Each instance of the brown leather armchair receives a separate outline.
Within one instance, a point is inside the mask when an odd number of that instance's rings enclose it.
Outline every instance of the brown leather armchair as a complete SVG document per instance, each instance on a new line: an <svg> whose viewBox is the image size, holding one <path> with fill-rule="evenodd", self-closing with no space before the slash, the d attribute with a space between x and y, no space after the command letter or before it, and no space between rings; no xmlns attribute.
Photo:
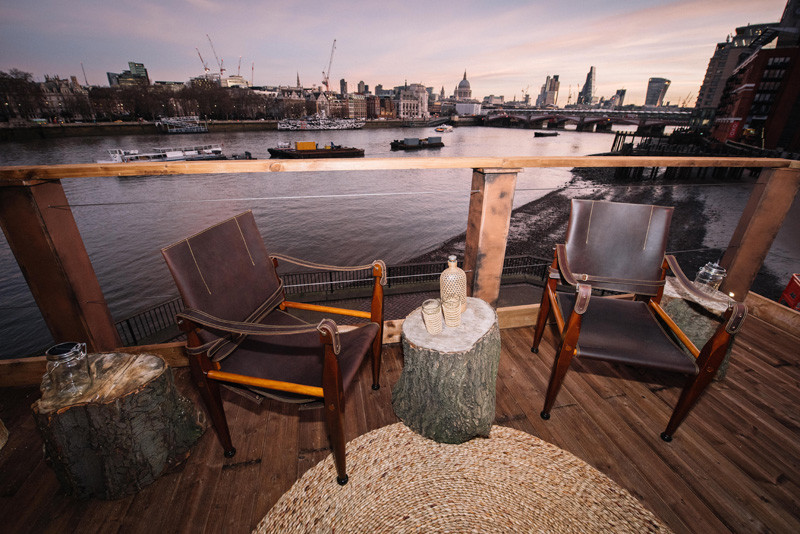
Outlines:
<svg viewBox="0 0 800 534"><path fill-rule="evenodd" d="M187 351L192 376L204 401L227 457L235 455L219 389L220 382L284 402L307 403L322 399L337 471L337 481L342 485L347 482L344 431L344 394L368 351L372 353L373 390L379 388L383 322L383 283L385 279L385 264L379 260L370 265L353 268L314 265L332 270L350 270L371 268L374 279L371 312L366 312L286 301L282 283L276 271L277 259L269 255L251 211L247 211L162 249L162 253L171 272L187 309L178 314L178 322L188 338ZM355 328L340 328L329 318L310 324L286 312L292 308L359 317L368 322ZM284 260L295 260L279 255Z"/></svg>
<svg viewBox="0 0 800 534"><path fill-rule="evenodd" d="M549 279L544 291L535 329L532 352L537 353L548 316L552 314L561 339L553 366L541 417L547 420L573 357L595 359L680 373L689 377L661 439L669 441L716 373L735 334L739 329L746 314L746 306L731 300L721 325L701 349L697 348L664 311L660 305L666 273L672 271L681 286L706 298L681 271L674 256L664 255L673 208L667 207L586 200L573 200L565 244L557 245ZM604 290L632 295L631 299L592 296L592 290ZM572 292L556 291L560 281L575 288Z"/></svg>

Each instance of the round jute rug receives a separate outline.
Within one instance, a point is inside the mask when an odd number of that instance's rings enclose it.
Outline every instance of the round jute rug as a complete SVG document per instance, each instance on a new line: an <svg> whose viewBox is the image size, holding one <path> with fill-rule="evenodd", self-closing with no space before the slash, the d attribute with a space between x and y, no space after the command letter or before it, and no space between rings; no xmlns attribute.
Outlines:
<svg viewBox="0 0 800 534"><path fill-rule="evenodd" d="M538 533L669 532L667 528L626 491L597 470L571 454L524 432L494 425L488 438L477 438L459 445L441 444L417 435L400 422L365 434L347 444L348 484L342 487L336 483L332 455L307 471L278 501L256 528L257 533L437 533L534 532Z"/></svg>

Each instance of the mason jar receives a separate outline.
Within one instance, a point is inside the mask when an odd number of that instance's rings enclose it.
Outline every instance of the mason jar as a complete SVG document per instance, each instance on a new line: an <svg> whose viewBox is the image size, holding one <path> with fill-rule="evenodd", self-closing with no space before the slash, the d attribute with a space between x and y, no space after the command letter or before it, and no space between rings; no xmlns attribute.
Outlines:
<svg viewBox="0 0 800 534"><path fill-rule="evenodd" d="M64 342L51 347L46 351L47 371L45 382L49 379L49 387L53 390L52 393L63 397L76 397L81 395L91 386L92 380L89 369L85 343L69 342Z"/></svg>

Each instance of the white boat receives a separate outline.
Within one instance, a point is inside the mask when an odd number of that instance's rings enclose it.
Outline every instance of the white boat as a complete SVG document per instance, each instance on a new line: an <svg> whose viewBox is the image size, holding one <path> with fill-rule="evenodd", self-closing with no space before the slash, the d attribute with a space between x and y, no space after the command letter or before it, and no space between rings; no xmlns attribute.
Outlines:
<svg viewBox="0 0 800 534"><path fill-rule="evenodd" d="M181 161L210 160L227 159L222 153L221 145L215 144L209 144L189 147L163 148L155 148L148 152L141 152L137 150L111 149L107 150L111 159L105 160L98 160L97 163L112 163Z"/></svg>
<svg viewBox="0 0 800 534"><path fill-rule="evenodd" d="M364 127L366 121L359 119L330 118L319 116L314 116L301 119L283 119L278 122L278 130L332 130L359 129Z"/></svg>
<svg viewBox="0 0 800 534"><path fill-rule="evenodd" d="M435 128L435 131L439 132L448 133L453 131L453 126L451 125L442 125Z"/></svg>
<svg viewBox="0 0 800 534"><path fill-rule="evenodd" d="M168 118L164 117L160 118L155 124L158 130L164 133L172 134L193 133L207 133L208 129L207 125L200 122L199 116L186 116L184 117L172 117Z"/></svg>

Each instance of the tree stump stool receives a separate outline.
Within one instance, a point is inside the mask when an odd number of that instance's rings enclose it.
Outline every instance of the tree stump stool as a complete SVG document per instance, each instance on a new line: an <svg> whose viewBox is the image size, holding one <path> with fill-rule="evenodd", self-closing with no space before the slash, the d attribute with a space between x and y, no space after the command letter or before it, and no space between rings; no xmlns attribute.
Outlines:
<svg viewBox="0 0 800 534"><path fill-rule="evenodd" d="M481 299L467 298L467 308L461 317L461 325L454 328L443 326L443 331L435 335L429 334L424 325L420 308L415 309L405 320L402 329L404 364L403 373L392 391L392 402L395 413L408 427L421 435L442 443L459 444L478 436L488 436L495 416L496 380L501 345L497 316L493 308Z"/></svg>
<svg viewBox="0 0 800 534"><path fill-rule="evenodd" d="M180 395L175 387L171 370L160 357L148 354L103 353L87 355L93 383L82 396L64 399L48 389L32 406L35 421L44 441L46 457L66 492L81 498L94 497L105 499L116 499L136 492L154 481L168 468L187 458L190 448L203 433L205 426L204 415L191 401Z"/></svg>

